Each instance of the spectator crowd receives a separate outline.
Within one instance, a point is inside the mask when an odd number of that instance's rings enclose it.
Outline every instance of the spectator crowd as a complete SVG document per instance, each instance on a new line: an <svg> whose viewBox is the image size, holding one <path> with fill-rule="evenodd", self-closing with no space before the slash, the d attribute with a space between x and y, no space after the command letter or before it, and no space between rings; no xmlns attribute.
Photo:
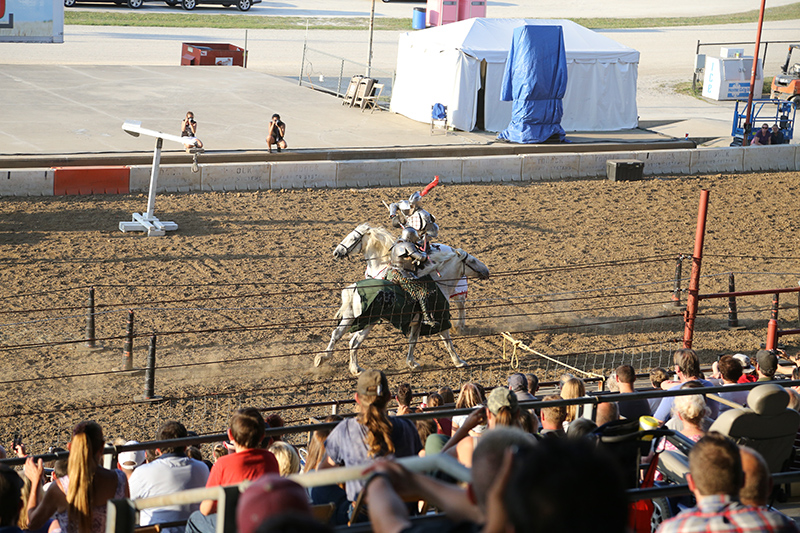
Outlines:
<svg viewBox="0 0 800 533"><path fill-rule="evenodd" d="M359 375L354 392L355 416L331 416L323 421L337 425L312 432L305 446L294 446L279 436L267 437L266 428L284 426L277 414L265 419L255 407L238 409L230 417L226 441L212 446L206 459L198 448L182 444L190 434L179 420L162 423L152 449L119 452L115 465L104 465L105 440L101 426L91 421L79 422L73 429L68 458L46 463L27 454L23 445L15 443L15 454L26 459L21 472L0 464L0 532L104 533L108 501L123 498L138 500L194 489L252 482L237 499L236 529L242 533L330 531L333 526L369 521L375 532L427 531L608 532L637 531L637 506L628 503L625 491L646 481L639 474L662 453L685 454L688 470L684 477L692 494L684 511L662 523L658 531L799 531L794 521L768 506L775 493L767 460L756 450L738 445L730 438L709 428L722 413L748 408L749 390L731 390L707 399L700 389L754 382L774 383L777 374L800 378L797 365L772 351L760 350L751 358L743 354L724 355L715 362L709 375L702 373L696 352L684 348L673 353L674 370L655 368L649 373L649 386L639 390L698 390L676 396L624 398L636 392L637 373L630 364L617 367L606 383L613 392L589 394L581 377L563 374L554 393L539 396L539 379L533 374L514 373L489 390L474 381L462 384L457 395L447 386L427 394L416 405L412 383L391 384L382 370L365 370ZM216 499L196 503L147 508L138 512L138 524L169 533L213 533L218 530ZM668 429L692 447L657 438L629 465L603 436L656 428ZM443 454L471 469L471 481L465 486L442 474L430 475L408 471L397 458ZM364 476L338 484L305 488L295 482L305 474L343 466L362 467ZM800 394L793 388L776 388L778 410L800 409ZM412 519L432 509L446 514L446 522L429 523ZM468 411L455 417L443 413L454 408ZM115 444L135 446L138 442L121 440ZM407 415L433 413L426 419Z"/></svg>

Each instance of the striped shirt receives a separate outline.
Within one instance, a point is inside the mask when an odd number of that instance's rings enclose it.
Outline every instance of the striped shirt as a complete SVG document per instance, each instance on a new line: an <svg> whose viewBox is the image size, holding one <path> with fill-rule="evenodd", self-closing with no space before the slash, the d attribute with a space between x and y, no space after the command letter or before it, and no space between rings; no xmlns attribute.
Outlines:
<svg viewBox="0 0 800 533"><path fill-rule="evenodd" d="M727 495L713 495L700 498L696 507L689 509L662 523L657 533L696 533L705 532L712 533L799 532L798 527L792 519L778 512L770 510L765 507L746 506Z"/></svg>

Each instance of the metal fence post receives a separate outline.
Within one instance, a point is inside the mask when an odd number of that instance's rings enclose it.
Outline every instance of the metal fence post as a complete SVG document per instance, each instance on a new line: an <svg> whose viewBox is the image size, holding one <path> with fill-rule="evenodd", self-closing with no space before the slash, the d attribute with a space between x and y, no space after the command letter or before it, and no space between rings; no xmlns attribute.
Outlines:
<svg viewBox="0 0 800 533"><path fill-rule="evenodd" d="M129 310L126 333L126 338L124 346L121 371L129 371L133 369L132 360L133 339L134 335L133 333L134 323L134 310Z"/></svg>
<svg viewBox="0 0 800 533"><path fill-rule="evenodd" d="M727 326L724 326L723 329L732 330L740 330L747 329L743 326L740 326L738 322L738 314L736 298L735 296L729 296L728 301L728 319ZM733 273L729 273L728 293L735 293L735 278Z"/></svg>
<svg viewBox="0 0 800 533"><path fill-rule="evenodd" d="M86 333L85 331L86 339L85 346L91 348L96 348L95 323L95 290L93 286L89 290L89 294L87 307L86 328Z"/></svg>

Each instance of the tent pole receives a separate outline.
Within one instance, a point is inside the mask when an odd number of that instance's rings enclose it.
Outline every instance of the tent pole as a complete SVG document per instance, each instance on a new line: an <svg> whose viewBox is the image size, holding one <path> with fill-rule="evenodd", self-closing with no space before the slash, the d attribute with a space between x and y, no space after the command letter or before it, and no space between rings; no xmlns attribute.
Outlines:
<svg viewBox="0 0 800 533"><path fill-rule="evenodd" d="M372 0L371 5L371 10L369 24L369 39L368 56L366 72L366 77L371 77L371 72L373 53L373 38L374 28L375 6L375 0Z"/></svg>

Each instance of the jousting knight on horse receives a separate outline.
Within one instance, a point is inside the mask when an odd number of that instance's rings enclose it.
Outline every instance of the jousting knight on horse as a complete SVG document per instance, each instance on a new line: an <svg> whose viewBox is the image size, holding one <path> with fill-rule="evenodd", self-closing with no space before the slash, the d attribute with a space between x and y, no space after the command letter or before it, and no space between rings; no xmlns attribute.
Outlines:
<svg viewBox="0 0 800 533"><path fill-rule="evenodd" d="M422 313L422 324L435 328L438 324L428 309L427 301L432 292L431 284L418 281L417 271L428 259L430 248L429 236L433 238L437 237L439 228L435 221L435 217L422 208L423 199L438 183L440 177L437 177L420 192L414 192L408 200L393 203L388 206L390 218L393 226L403 228L399 238L391 248L391 267L387 273L386 279L398 285L419 302Z"/></svg>

